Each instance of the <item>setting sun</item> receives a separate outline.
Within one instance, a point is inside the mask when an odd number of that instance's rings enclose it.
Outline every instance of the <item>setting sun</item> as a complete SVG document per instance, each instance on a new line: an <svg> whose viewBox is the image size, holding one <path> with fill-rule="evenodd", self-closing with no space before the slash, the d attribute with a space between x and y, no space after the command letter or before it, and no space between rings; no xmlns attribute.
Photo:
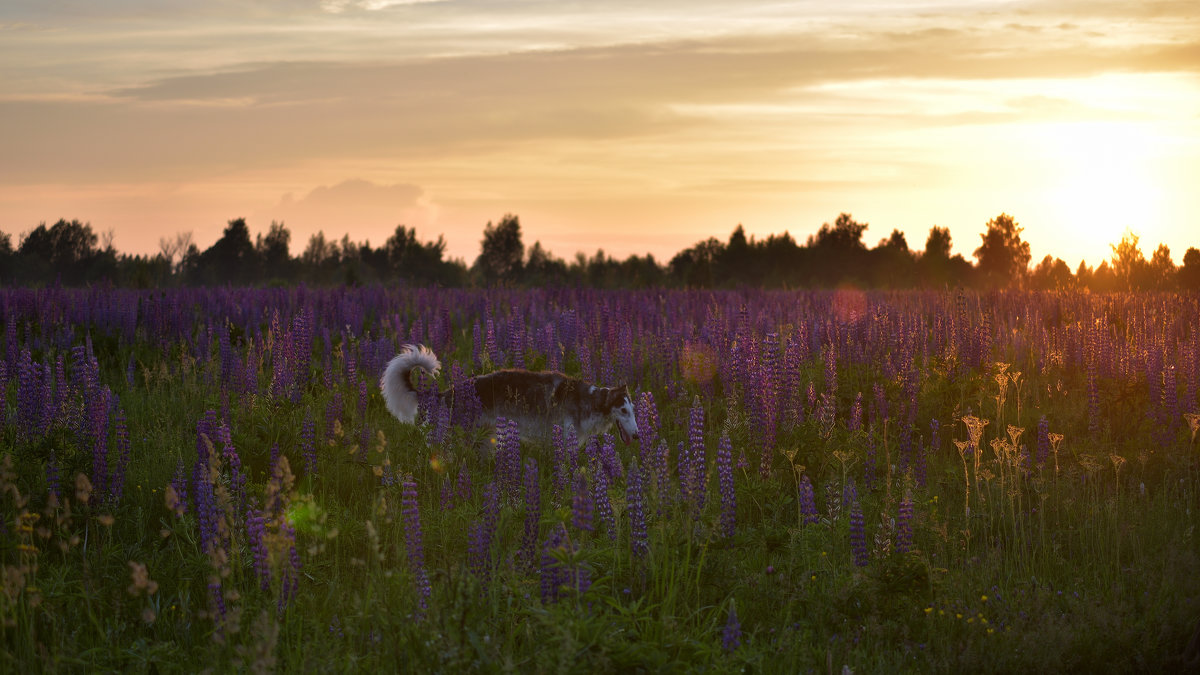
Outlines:
<svg viewBox="0 0 1200 675"><path fill-rule="evenodd" d="M1053 205L1062 229L1061 235L1078 241L1108 244L1118 241L1123 230L1146 231L1157 226L1164 216L1163 201L1156 164L1161 142L1153 130L1144 124L1118 122L1062 123L1050 125L1042 131L1055 177L1047 185L1046 197Z"/></svg>

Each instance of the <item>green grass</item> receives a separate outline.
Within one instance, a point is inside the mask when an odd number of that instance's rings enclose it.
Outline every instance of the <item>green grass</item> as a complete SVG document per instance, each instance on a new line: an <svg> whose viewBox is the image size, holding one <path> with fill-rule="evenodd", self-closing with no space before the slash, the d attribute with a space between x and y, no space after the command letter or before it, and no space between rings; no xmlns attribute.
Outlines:
<svg viewBox="0 0 1200 675"><path fill-rule="evenodd" d="M519 494L503 498L486 582L469 570L470 530L481 514L481 489L494 471L487 437L457 429L445 448L428 448L422 429L402 426L388 416L374 388L364 421L357 411L357 387L340 382L343 433L325 444L324 409L334 392L314 383L297 402L236 394L223 401L212 369L176 352L114 345L98 347L103 380L117 394L128 421L134 458L120 503L85 502L75 493L75 474L90 471L90 453L65 432L29 443L8 423L0 439L7 466L0 487L4 592L0 597L0 670L180 672L258 668L308 672L624 672L628 671L865 672L1118 672L1174 670L1200 615L1200 545L1196 531L1200 501L1200 452L1184 428L1167 445L1155 445L1142 419L1111 419L1103 437L1088 439L1082 375L1028 372L1000 407L991 372L952 377L931 366L919 382L920 419L940 418L942 444L929 455L926 487L899 471L895 425L876 431L876 484L864 483L868 436L844 428L852 391L870 392L871 372L844 374L838 426L826 435L814 420L782 431L772 452L770 478L760 478L754 432L735 397L693 386L673 399L654 390L673 468L693 393L704 393L709 470L707 505L698 517L646 477L649 555L633 557L623 480L609 490L619 532L575 530L569 499L552 499L551 447L526 442L521 454L539 461L543 509L538 543L563 522L572 545L560 553L561 564L587 571L590 587L543 603L539 575L519 555L526 508ZM268 498L273 445L287 457L295 480L282 495L303 565L294 596L280 606L289 542L280 519L270 523L272 584L260 587L244 520L230 519L227 559L200 549L196 514L171 512L164 493L180 462L189 474L196 457L196 423L206 412L228 405L233 442L257 500ZM995 459L990 443L1018 425L1031 447L1037 418L1045 414L1065 437L1055 465L1025 467ZM408 556L400 484L384 485L377 474L386 467L415 480L432 597L422 613ZM713 459L722 430L750 465L736 471L738 531L729 539L718 534L719 503ZM871 561L863 568L852 564L848 512L825 498L841 494L846 477L857 481ZM967 411L986 419L981 466L961 460L952 440L967 440ZM914 502L913 550L896 553L893 521L908 490ZM795 490L800 465L816 488L820 522L802 525ZM315 473L304 472L299 431L306 417L316 420L319 458ZM472 496L441 509L438 491L465 469L472 479ZM44 465L51 449L63 468L63 501L49 502ZM721 637L733 605L743 634L738 649L723 650ZM364 422L382 434L358 461L357 432ZM144 564L156 589L134 587L130 562ZM209 586L218 580L227 614L219 620ZM131 348L139 363L132 387L123 378ZM216 483L230 489L230 466L224 461ZM813 361L804 375L821 382L822 363ZM15 385L9 381L7 418L12 421ZM1055 394L1053 383L1065 377L1071 393ZM634 447L619 449L627 467ZM1112 455L1125 458L1118 474Z"/></svg>

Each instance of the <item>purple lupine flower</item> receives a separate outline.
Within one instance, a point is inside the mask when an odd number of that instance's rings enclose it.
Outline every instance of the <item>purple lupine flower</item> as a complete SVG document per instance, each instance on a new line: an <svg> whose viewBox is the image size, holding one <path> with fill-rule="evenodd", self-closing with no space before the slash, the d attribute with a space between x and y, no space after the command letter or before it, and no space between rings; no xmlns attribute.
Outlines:
<svg viewBox="0 0 1200 675"><path fill-rule="evenodd" d="M411 570L414 576L421 616L428 610L428 602L431 596L431 585L425 567L422 533L418 507L416 483L411 476L405 476L402 480L402 493L401 510L405 528L405 543Z"/></svg>
<svg viewBox="0 0 1200 675"><path fill-rule="evenodd" d="M524 487L525 499L525 510L524 531L521 546L521 556L531 571L536 566L535 551L537 545L541 515L541 500L538 464L535 458L529 457L525 463Z"/></svg>
<svg viewBox="0 0 1200 675"><path fill-rule="evenodd" d="M181 458L177 463L177 468L170 482L171 487L173 488L180 504L185 506L188 502L188 489L187 472Z"/></svg>
<svg viewBox="0 0 1200 675"><path fill-rule="evenodd" d="M482 333L479 321L476 319L473 326L472 335L472 343L471 362L477 367L482 365L482 356L483 350L481 342L482 340Z"/></svg>
<svg viewBox="0 0 1200 675"><path fill-rule="evenodd" d="M657 449L654 454L654 463L655 469L654 474L657 484L657 510L659 515L664 514L672 501L672 484L669 471L669 447L666 440L660 438Z"/></svg>
<svg viewBox="0 0 1200 675"><path fill-rule="evenodd" d="M521 480L520 455L520 431L518 421L497 416L496 426L495 473L504 494L512 498L517 496Z"/></svg>
<svg viewBox="0 0 1200 675"><path fill-rule="evenodd" d="M803 524L814 524L819 522L819 516L816 504L814 488L808 476L803 475L798 486L798 493L799 509Z"/></svg>
<svg viewBox="0 0 1200 675"><path fill-rule="evenodd" d="M900 502L898 515L896 523L896 531L895 552L901 554L911 551L913 538L912 520L913 514L913 504L911 493L906 493L905 498Z"/></svg>
<svg viewBox="0 0 1200 675"><path fill-rule="evenodd" d="M213 619L215 632L219 636L224 636L224 628L227 618L227 608L219 575L213 574L209 576L207 587L209 598L209 614Z"/></svg>
<svg viewBox="0 0 1200 675"><path fill-rule="evenodd" d="M573 515L572 524L577 530L589 532L593 531L593 517L594 505L592 496L588 488L588 484L584 473L580 472L577 476L572 505L573 509Z"/></svg>
<svg viewBox="0 0 1200 675"><path fill-rule="evenodd" d="M872 425L877 432L882 433L886 422L889 418L886 390L882 384L877 383L873 385L873 391L874 397L873 406Z"/></svg>
<svg viewBox="0 0 1200 675"><path fill-rule="evenodd" d="M593 460L593 473L595 477L592 486L592 500L595 507L595 511L604 527L610 539L615 541L617 536L615 517L609 495L609 481L606 471L598 465L602 462L598 458Z"/></svg>
<svg viewBox="0 0 1200 675"><path fill-rule="evenodd" d="M838 387L838 380L837 363L838 357L834 346L831 342L824 350L825 364L825 377L826 393L832 398L836 398Z"/></svg>
<svg viewBox="0 0 1200 675"><path fill-rule="evenodd" d="M493 319L489 316L485 322L486 327L485 336L485 346L486 352L493 367L498 368L503 366L503 360L497 345L495 326Z"/></svg>
<svg viewBox="0 0 1200 675"><path fill-rule="evenodd" d="M862 403L862 394L860 390L857 394L847 423L847 427L850 432L855 432L862 428L862 416L863 412Z"/></svg>
<svg viewBox="0 0 1200 675"><path fill-rule="evenodd" d="M441 485L439 491L439 508L443 511L448 511L454 508L454 492L453 483L448 476L442 479Z"/></svg>
<svg viewBox="0 0 1200 675"><path fill-rule="evenodd" d="M1162 405L1166 431L1174 431L1180 424L1182 418L1180 414L1175 368L1173 365L1165 365L1162 373L1163 383L1163 390Z"/></svg>
<svg viewBox="0 0 1200 675"><path fill-rule="evenodd" d="M246 490L247 476L243 473L240 458L233 444L230 430L226 422L221 422L217 430L217 436L222 445L222 455L230 466L230 485L235 507L239 513L244 510L248 502Z"/></svg>
<svg viewBox="0 0 1200 675"><path fill-rule="evenodd" d="M315 445L315 424L310 411L302 424L300 435L300 447L301 453L304 459L306 473L313 476L316 472L317 464L317 457Z"/></svg>
<svg viewBox="0 0 1200 675"><path fill-rule="evenodd" d="M1089 434L1094 438L1098 437L1100 430L1100 406L1098 386L1098 363L1101 358L1098 352L1099 328L1093 327L1089 332L1086 387L1087 385L1087 409Z"/></svg>
<svg viewBox="0 0 1200 675"><path fill-rule="evenodd" d="M280 527L280 531L289 542L288 559L288 564L283 570L280 592L277 603L277 616L282 616L286 608L297 592L302 564L295 543L295 529L285 520Z"/></svg>
<svg viewBox="0 0 1200 675"><path fill-rule="evenodd" d="M262 591L269 591L271 583L271 572L269 562L269 554L266 542L266 516L264 512L255 508L250 508L247 515L246 524L247 540L252 552L254 569Z"/></svg>
<svg viewBox="0 0 1200 675"><path fill-rule="evenodd" d="M525 334L521 322L517 321L509 323L509 351L513 357L513 367L518 368L525 368Z"/></svg>
<svg viewBox="0 0 1200 675"><path fill-rule="evenodd" d="M854 479L850 477L843 486L842 495L842 507L845 507L858 500L858 493Z"/></svg>
<svg viewBox="0 0 1200 675"><path fill-rule="evenodd" d="M704 409L700 401L699 396L695 396L689 414L689 421L688 434L689 444L688 491L688 497L693 509L693 515L698 518L704 507L706 501L707 481L707 453L704 440Z"/></svg>
<svg viewBox="0 0 1200 675"><path fill-rule="evenodd" d="M731 602L729 608L728 618L722 632L722 648L726 651L735 651L742 643L742 635L741 626L737 616L735 603Z"/></svg>
<svg viewBox="0 0 1200 675"><path fill-rule="evenodd" d="M860 504L856 498L850 505L850 526L849 533L852 555L854 564L859 567L865 566L869 563L865 527L865 519Z"/></svg>
<svg viewBox="0 0 1200 675"><path fill-rule="evenodd" d="M716 458L721 499L721 530L725 537L732 537L735 531L737 509L732 464L732 456L731 443L728 434L723 434L720 439Z"/></svg>
<svg viewBox="0 0 1200 675"><path fill-rule="evenodd" d="M499 518L500 504L500 489L496 482L492 481L485 486L483 492L483 510L479 518L469 530L468 567L481 581L486 586L491 577L492 564L492 543Z"/></svg>
<svg viewBox="0 0 1200 675"><path fill-rule="evenodd" d="M647 390L642 392L639 396L635 412L639 433L639 448L641 465L654 474L661 469L654 463L654 451L657 445L659 429L659 417L653 393Z"/></svg>
<svg viewBox="0 0 1200 675"><path fill-rule="evenodd" d="M627 510L630 520L630 544L633 557L640 559L645 558L649 549L642 476L635 457L631 459L627 474L626 498Z"/></svg>
<svg viewBox="0 0 1200 675"><path fill-rule="evenodd" d="M450 372L450 390L452 394L451 409L451 423L464 428L472 428L482 413L482 406L472 380L463 368L458 364L452 364Z"/></svg>
<svg viewBox="0 0 1200 675"><path fill-rule="evenodd" d="M470 475L467 467L464 465L460 467L455 484L455 495L460 502L464 502L470 500L472 496L472 484Z"/></svg>
<svg viewBox="0 0 1200 675"><path fill-rule="evenodd" d="M108 430L109 426L109 402L111 395L107 387L97 387L88 390L88 430L92 445L92 484L97 492L103 494L109 494Z"/></svg>
<svg viewBox="0 0 1200 675"><path fill-rule="evenodd" d="M622 477L622 470L619 458L617 457L615 439L611 434L605 433L598 436L599 448L598 456L599 460L599 465L603 470L610 483Z"/></svg>
<svg viewBox="0 0 1200 675"><path fill-rule="evenodd" d="M557 504L566 491L570 476L566 460L567 450L564 445L564 429L558 424L552 426L551 435L551 441L553 456L553 479L554 499Z"/></svg>
<svg viewBox="0 0 1200 675"><path fill-rule="evenodd" d="M451 423L451 411L450 406L443 404L438 397L434 396L431 401L432 405L432 415L433 423L429 428L427 434L427 443L433 447L438 447L443 446L448 436Z"/></svg>
<svg viewBox="0 0 1200 675"><path fill-rule="evenodd" d="M565 526L561 523L557 523L547 537L542 549L540 572L539 571L542 602L548 604L558 600L562 587L566 582L566 573L563 566L555 556L555 553L561 553L569 546Z"/></svg>

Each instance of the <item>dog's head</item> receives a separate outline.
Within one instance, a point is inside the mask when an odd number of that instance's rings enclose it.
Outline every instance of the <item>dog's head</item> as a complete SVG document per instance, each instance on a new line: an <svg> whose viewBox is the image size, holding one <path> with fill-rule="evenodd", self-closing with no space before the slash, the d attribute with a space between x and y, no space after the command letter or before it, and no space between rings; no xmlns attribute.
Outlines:
<svg viewBox="0 0 1200 675"><path fill-rule="evenodd" d="M639 435L634 406L626 385L613 388L604 388L604 407L611 418L615 423L622 441L627 444L633 439L637 439Z"/></svg>

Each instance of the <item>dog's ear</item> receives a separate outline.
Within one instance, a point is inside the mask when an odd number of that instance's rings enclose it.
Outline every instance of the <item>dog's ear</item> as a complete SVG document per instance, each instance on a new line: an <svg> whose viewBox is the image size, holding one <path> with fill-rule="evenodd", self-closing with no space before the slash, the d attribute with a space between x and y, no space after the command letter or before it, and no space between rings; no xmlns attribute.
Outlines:
<svg viewBox="0 0 1200 675"><path fill-rule="evenodd" d="M624 384L623 386L612 388L607 388L605 400L606 407L613 408L621 405L626 397L626 390Z"/></svg>

